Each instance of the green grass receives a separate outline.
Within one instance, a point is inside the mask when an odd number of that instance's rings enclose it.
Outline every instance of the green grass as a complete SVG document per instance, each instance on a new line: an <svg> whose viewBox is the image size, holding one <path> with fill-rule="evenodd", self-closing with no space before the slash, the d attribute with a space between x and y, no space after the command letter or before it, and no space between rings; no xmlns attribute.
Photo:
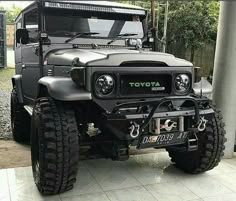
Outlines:
<svg viewBox="0 0 236 201"><path fill-rule="evenodd" d="M11 77L15 74L15 69L13 68L3 68L5 69L0 69L0 89L5 90L10 90L12 87L11 81Z"/></svg>

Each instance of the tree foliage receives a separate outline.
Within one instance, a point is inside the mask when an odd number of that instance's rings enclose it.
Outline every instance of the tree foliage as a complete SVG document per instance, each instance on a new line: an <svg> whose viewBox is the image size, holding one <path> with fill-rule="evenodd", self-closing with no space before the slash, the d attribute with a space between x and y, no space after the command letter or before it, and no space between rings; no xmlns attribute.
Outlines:
<svg viewBox="0 0 236 201"><path fill-rule="evenodd" d="M176 43L180 41L184 44L186 48L191 49L191 59L193 62L194 54L195 50L199 49L205 44L216 40L217 32L218 21L219 11L219 3L217 2L193 1L189 2L174 2L170 3L170 8L168 24L168 29L167 44Z"/></svg>
<svg viewBox="0 0 236 201"><path fill-rule="evenodd" d="M15 5L14 4L11 8L7 9L6 14L7 24L13 24L16 18L20 12L21 12L22 8L18 7ZM0 6L0 10L4 10L4 8Z"/></svg>

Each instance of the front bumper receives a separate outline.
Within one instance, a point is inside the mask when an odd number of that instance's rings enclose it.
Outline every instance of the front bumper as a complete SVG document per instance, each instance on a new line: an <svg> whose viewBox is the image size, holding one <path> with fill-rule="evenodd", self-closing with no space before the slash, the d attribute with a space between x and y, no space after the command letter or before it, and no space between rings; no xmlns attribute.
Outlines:
<svg viewBox="0 0 236 201"><path fill-rule="evenodd" d="M107 114L103 114L102 123L104 131L114 134L119 140L126 140L131 141L135 140L139 141L140 138L145 135L149 135L149 126L151 121L155 119L167 119L175 117L183 117L184 121L184 125L183 132L187 132L188 129L197 128L201 121L201 117L203 117L210 120L215 110L211 109L209 99L203 97L193 96L186 96L182 97L171 97L165 98L146 101L141 101L124 103L116 106L111 113ZM171 103L180 101L181 105L177 107L170 111L161 111L160 109L163 104ZM146 113L123 112L121 111L126 110L129 108L144 107L142 106L146 106L150 108L148 112ZM131 124L138 125L138 131L135 136L130 134L130 128Z"/></svg>

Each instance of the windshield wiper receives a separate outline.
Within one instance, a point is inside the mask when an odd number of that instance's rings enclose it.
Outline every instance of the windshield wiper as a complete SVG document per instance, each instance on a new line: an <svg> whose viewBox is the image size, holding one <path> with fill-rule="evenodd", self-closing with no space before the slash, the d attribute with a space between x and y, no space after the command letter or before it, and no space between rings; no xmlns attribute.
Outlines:
<svg viewBox="0 0 236 201"><path fill-rule="evenodd" d="M98 35L100 33L94 32L86 32L82 33L78 33L69 39L66 40L65 43L68 43L74 40L79 37L84 36Z"/></svg>
<svg viewBox="0 0 236 201"><path fill-rule="evenodd" d="M131 33L126 33L124 34L120 34L115 38L108 42L107 45L109 45L113 43L119 39L125 37L132 36L136 36L139 34Z"/></svg>
<svg viewBox="0 0 236 201"><path fill-rule="evenodd" d="M62 34L66 36L70 36L71 37L75 35L71 32L58 30L59 31L48 32L48 34L53 35Z"/></svg>

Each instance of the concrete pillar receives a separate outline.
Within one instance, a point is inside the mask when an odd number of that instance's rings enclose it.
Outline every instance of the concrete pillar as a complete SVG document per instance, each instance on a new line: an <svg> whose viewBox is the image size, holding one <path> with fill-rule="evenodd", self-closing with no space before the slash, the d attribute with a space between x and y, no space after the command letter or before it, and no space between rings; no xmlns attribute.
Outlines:
<svg viewBox="0 0 236 201"><path fill-rule="evenodd" d="M213 99L217 105L219 109L221 109L223 114L224 120L226 124L226 133L227 140L225 154L225 158L231 158L233 155L235 139L236 123L236 1L220 1L220 17L219 22L217 42L215 60L215 64L213 82Z"/></svg>

